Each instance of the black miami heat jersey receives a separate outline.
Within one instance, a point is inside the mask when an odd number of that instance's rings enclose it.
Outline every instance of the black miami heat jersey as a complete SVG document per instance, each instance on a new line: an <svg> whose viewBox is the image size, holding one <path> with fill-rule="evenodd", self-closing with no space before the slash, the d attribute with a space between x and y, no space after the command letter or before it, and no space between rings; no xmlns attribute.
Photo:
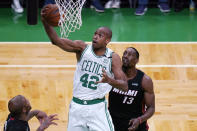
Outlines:
<svg viewBox="0 0 197 131"><path fill-rule="evenodd" d="M144 97L144 91L141 84L144 74L145 73L137 69L137 73L136 75L133 79L129 79L128 82L128 91L126 92L120 90L116 88L112 88L112 89L109 94L109 110L113 120L115 126L115 130L118 131L123 131L127 130L129 120L133 118L136 118L142 115L145 110ZM146 122L145 122L140 126L144 126L139 128L141 128L147 129L146 124ZM122 130L124 126L125 130ZM115 125L118 124L118 126Z"/></svg>

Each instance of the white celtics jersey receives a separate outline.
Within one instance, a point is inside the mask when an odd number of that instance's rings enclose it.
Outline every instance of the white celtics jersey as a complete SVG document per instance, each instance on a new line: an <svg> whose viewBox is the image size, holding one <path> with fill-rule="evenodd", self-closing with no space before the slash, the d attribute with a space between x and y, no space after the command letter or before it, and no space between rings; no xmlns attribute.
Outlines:
<svg viewBox="0 0 197 131"><path fill-rule="evenodd" d="M96 56L96 55L93 50L92 45L87 45L86 49L83 52L80 59L77 64L77 66L74 77L74 82L73 96L83 100L90 100L100 98L102 98L110 91L112 87L107 83L99 83L97 84L94 82L99 81L102 79L102 68L104 68L108 75L108 76L113 77L113 75L111 71L112 61L112 53L113 53L111 49L107 48L105 54L102 56Z"/></svg>

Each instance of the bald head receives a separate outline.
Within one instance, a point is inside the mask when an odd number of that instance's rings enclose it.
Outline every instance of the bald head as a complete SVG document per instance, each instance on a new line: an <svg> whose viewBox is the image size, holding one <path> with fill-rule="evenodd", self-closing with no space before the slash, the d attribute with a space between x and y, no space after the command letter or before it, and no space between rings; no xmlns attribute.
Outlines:
<svg viewBox="0 0 197 131"><path fill-rule="evenodd" d="M23 108L23 106L24 108L27 102L26 98L25 97L21 95L18 95L14 97L8 102L8 108L10 112L13 116L20 116L21 112L22 114Z"/></svg>
<svg viewBox="0 0 197 131"><path fill-rule="evenodd" d="M112 37L112 32L110 28L106 27L101 27L98 29L102 29L105 33L107 37L107 38L111 39Z"/></svg>
<svg viewBox="0 0 197 131"><path fill-rule="evenodd" d="M128 47L131 49L135 51L136 58L139 59L139 53L137 49L133 47Z"/></svg>

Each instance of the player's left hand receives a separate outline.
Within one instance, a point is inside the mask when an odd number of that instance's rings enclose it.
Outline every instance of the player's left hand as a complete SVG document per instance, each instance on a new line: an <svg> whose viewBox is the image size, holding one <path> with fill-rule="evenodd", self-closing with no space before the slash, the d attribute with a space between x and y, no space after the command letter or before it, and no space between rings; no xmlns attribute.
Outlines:
<svg viewBox="0 0 197 131"><path fill-rule="evenodd" d="M129 125L131 125L128 129L128 131L135 131L138 127L140 123L139 119L135 118L137 119L132 119L129 121Z"/></svg>
<svg viewBox="0 0 197 131"><path fill-rule="evenodd" d="M102 67L102 77L101 81L97 81L96 83L109 83L111 79L107 74L107 73Z"/></svg>

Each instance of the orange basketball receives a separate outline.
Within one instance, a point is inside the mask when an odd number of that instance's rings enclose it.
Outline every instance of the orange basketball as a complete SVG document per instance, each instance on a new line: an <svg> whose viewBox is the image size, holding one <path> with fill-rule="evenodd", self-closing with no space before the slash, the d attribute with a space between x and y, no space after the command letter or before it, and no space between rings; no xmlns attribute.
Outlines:
<svg viewBox="0 0 197 131"><path fill-rule="evenodd" d="M58 26L59 18L60 20L60 15L58 7L56 4L47 4L49 5L45 5L47 6L43 8L48 8L46 14L45 19L49 25L50 24L52 26Z"/></svg>

